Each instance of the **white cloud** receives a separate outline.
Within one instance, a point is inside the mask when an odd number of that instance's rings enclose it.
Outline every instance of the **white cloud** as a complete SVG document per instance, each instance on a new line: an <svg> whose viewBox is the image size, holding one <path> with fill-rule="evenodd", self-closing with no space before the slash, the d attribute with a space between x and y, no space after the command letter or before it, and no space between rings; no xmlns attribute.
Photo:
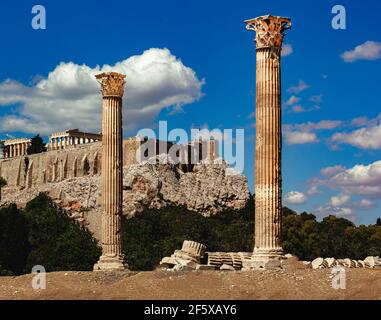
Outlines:
<svg viewBox="0 0 381 320"><path fill-rule="evenodd" d="M358 210L362 211L374 208L376 204L375 200L381 199L381 161L377 161L367 165L359 164L347 169L342 166L333 166L322 169L321 172L325 177L323 179L317 178L313 178L312 185L315 187L326 187L341 193L331 197L328 203L316 209L314 213L324 216L331 214L341 216L345 216L351 219L356 219L356 215ZM357 200L352 200L352 198L357 198Z"/></svg>
<svg viewBox="0 0 381 320"><path fill-rule="evenodd" d="M337 128L341 126L342 125L342 121L334 120L322 120L318 122L309 122L298 124L293 125L293 128L303 131L308 131L327 130L332 130Z"/></svg>
<svg viewBox="0 0 381 320"><path fill-rule="evenodd" d="M340 207L348 203L351 199L351 197L349 195L345 194L339 194L341 195L331 197L330 204L335 207Z"/></svg>
<svg viewBox="0 0 381 320"><path fill-rule="evenodd" d="M381 124L376 125L371 125L368 127L361 128L351 132L346 133L344 132L340 132L335 134L331 137L331 141L335 143L344 143L363 149L381 149ZM361 119L357 118L354 124L358 124L362 121L366 121L365 118Z"/></svg>
<svg viewBox="0 0 381 320"><path fill-rule="evenodd" d="M353 220L353 209L349 207L337 207L329 205L318 207L313 213L319 216L324 216L333 215L341 217L352 218Z"/></svg>
<svg viewBox="0 0 381 320"><path fill-rule="evenodd" d="M381 198L381 161L377 161L367 165L359 164L349 169L344 168L340 171L331 177L325 180L321 180L319 184L325 185L331 188L337 189L338 188L342 190L346 194L367 196L377 198Z"/></svg>
<svg viewBox="0 0 381 320"><path fill-rule="evenodd" d="M111 65L97 66L93 68L86 65L79 65L72 62L61 63L45 78L40 79L33 86L26 86L18 82L9 79L0 83L0 106L17 105L16 113L0 118L0 131L5 132L19 131L27 133L37 133L46 134L56 131L79 127L82 130L99 131L101 124L101 101L100 86L96 81L94 76L101 72L116 71L127 75L124 99L124 128L129 131L145 126L150 126L161 110L170 108L170 112L180 112L182 106L196 101L202 97L202 88L204 81L198 79L195 72L190 68L186 66L167 49L152 48L139 55L134 56Z"/></svg>
<svg viewBox="0 0 381 320"><path fill-rule="evenodd" d="M310 143L315 143L319 141L316 134L315 133L298 131L286 131L285 134L286 143L289 145L303 144Z"/></svg>
<svg viewBox="0 0 381 320"><path fill-rule="evenodd" d="M317 186L316 185L312 185L308 191L307 190L307 195L311 196L314 195L319 194L320 192Z"/></svg>
<svg viewBox="0 0 381 320"><path fill-rule="evenodd" d="M329 120L323 120L318 122L310 122L298 124L287 124L283 126L284 130L284 134L286 142L289 145L297 144L314 143L319 142L318 135L313 131L324 130L331 130L341 126L343 121Z"/></svg>
<svg viewBox="0 0 381 320"><path fill-rule="evenodd" d="M366 42L356 47L352 50L344 52L341 56L345 62L353 62L359 60L376 60L380 58L381 58L381 43L373 41L366 41Z"/></svg>
<svg viewBox="0 0 381 320"><path fill-rule="evenodd" d="M293 105L297 103L301 100L300 98L293 95L294 96L292 96L285 102L285 106L289 106Z"/></svg>
<svg viewBox="0 0 381 320"><path fill-rule="evenodd" d="M335 166L328 167L321 169L321 174L328 177L333 176L336 174L345 170L345 167L341 166L342 165L339 165Z"/></svg>
<svg viewBox="0 0 381 320"><path fill-rule="evenodd" d="M319 106L315 106L307 108L304 107L300 105L299 105L292 107L293 112L297 113L301 113L310 112L315 110L319 110L320 108Z"/></svg>
<svg viewBox="0 0 381 320"><path fill-rule="evenodd" d="M368 209L373 208L375 207L375 203L373 201L366 199L362 199L359 201L354 203L354 206L362 209Z"/></svg>
<svg viewBox="0 0 381 320"><path fill-rule="evenodd" d="M288 56L292 54L293 52L293 48L291 44L284 44L282 48L281 55L284 56Z"/></svg>
<svg viewBox="0 0 381 320"><path fill-rule="evenodd" d="M288 193L287 192L285 199L286 204L299 205L306 203L308 199L306 195L304 193L296 191L292 191Z"/></svg>
<svg viewBox="0 0 381 320"><path fill-rule="evenodd" d="M298 94L304 91L310 87L308 84L307 84L302 80L300 80L298 84L299 85L292 86L287 90L289 93L294 94Z"/></svg>
<svg viewBox="0 0 381 320"><path fill-rule="evenodd" d="M364 117L359 117L352 120L351 123L352 126L357 127L367 126L369 123L369 121L367 117L363 116Z"/></svg>

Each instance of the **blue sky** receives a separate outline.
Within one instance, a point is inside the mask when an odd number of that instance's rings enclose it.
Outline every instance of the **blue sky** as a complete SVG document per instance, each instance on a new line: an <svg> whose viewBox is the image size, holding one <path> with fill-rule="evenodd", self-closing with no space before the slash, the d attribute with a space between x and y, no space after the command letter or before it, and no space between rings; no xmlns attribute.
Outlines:
<svg viewBox="0 0 381 320"><path fill-rule="evenodd" d="M285 37L285 44L292 46L292 53L282 58L284 147L283 152L283 180L285 204L298 211L310 211L321 217L331 213L347 217L358 223L373 223L380 214L381 186L381 129L380 125L381 37L378 19L381 3L375 0L358 1L352 0L305 2L293 0L286 1L151 1L137 2L117 0L102 1L17 1L3 0L0 12L0 26L2 42L0 65L0 138L28 136L39 133L45 136L51 131L77 127L81 129L98 130L100 123L100 103L96 84L87 80L86 75L113 68L115 64L129 71L126 92L129 96L125 102L125 136L134 135L139 128L156 127L159 120L167 120L170 128L183 128L188 130L193 127L224 128L245 128L245 172L253 191L254 126L255 119L250 116L254 110L255 90L255 54L254 33L246 31L243 20L270 13L290 17L294 26ZM347 30L334 30L331 25L332 7L337 4L344 5L347 15ZM36 3L46 7L47 30L33 30L31 9Z"/></svg>

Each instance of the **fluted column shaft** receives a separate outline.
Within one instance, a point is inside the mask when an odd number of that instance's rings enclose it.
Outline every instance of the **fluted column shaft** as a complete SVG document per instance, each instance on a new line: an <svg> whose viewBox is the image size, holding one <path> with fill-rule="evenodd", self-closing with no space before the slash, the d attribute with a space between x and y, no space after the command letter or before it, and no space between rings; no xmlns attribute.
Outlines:
<svg viewBox="0 0 381 320"><path fill-rule="evenodd" d="M291 19L276 16L267 15L245 21L247 30L255 31L256 35L256 134L255 161L255 235L254 258L260 260L270 258L280 257L283 253L281 240L282 234L282 192L281 159L282 141L281 118L281 50L285 31L291 28Z"/></svg>
<svg viewBox="0 0 381 320"><path fill-rule="evenodd" d="M127 267L122 252L122 196L123 188L122 183L123 166L122 143L122 99L124 92L125 76L118 73L113 72L109 73L103 73L96 76L102 87L103 103L102 128L102 173L101 177L102 207L102 231L101 235L102 249L102 255L97 263L94 267L94 270L122 270Z"/></svg>
<svg viewBox="0 0 381 320"><path fill-rule="evenodd" d="M281 241L282 205L281 197L282 193L281 162L281 149L282 145L281 134L281 89L280 48L272 47L270 48L261 48L257 50L256 89L256 138L255 161L255 212L256 216L255 233L255 253L266 253L273 254L282 253Z"/></svg>
<svg viewBox="0 0 381 320"><path fill-rule="evenodd" d="M103 138L102 171L102 192L103 204L102 227L102 241L103 255L110 256L122 256L121 214L122 216L122 97L103 97L103 113L102 130Z"/></svg>

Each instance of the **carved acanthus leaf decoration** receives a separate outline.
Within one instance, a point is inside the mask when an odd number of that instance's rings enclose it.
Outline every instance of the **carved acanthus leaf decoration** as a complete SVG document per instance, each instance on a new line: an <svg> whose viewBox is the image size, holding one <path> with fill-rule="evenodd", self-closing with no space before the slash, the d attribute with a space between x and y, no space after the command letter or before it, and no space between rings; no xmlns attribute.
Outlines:
<svg viewBox="0 0 381 320"><path fill-rule="evenodd" d="M96 75L96 78L101 85L101 90L103 97L114 96L118 97L122 97L124 93L125 80L124 80L126 76L125 75L114 72L109 72L111 73L104 73Z"/></svg>
<svg viewBox="0 0 381 320"><path fill-rule="evenodd" d="M280 17L268 15L245 21L247 30L252 30L256 32L256 42L257 48L275 47L280 48L282 47L283 39L285 31L291 28L291 20L287 18Z"/></svg>

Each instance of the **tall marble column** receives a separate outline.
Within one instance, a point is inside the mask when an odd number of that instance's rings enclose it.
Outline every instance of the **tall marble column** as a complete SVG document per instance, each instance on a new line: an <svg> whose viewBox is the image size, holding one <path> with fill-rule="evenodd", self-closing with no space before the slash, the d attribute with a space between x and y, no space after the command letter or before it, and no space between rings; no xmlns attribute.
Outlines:
<svg viewBox="0 0 381 320"><path fill-rule="evenodd" d="M247 30L252 30L256 32L256 133L255 160L255 244L252 268L265 267L270 260L277 261L282 255L282 187L281 164L282 135L281 126L281 51L285 31L291 28L291 19L268 15L245 21Z"/></svg>
<svg viewBox="0 0 381 320"><path fill-rule="evenodd" d="M102 148L102 174L101 181L102 187L101 191L102 203L102 255L98 263L94 266L94 270L123 270L127 268L122 251L122 191L123 193L122 178L123 163L122 154L122 98L124 93L125 75L113 72L109 73L103 73L95 76L101 85L101 90L103 97L102 133L103 137Z"/></svg>

